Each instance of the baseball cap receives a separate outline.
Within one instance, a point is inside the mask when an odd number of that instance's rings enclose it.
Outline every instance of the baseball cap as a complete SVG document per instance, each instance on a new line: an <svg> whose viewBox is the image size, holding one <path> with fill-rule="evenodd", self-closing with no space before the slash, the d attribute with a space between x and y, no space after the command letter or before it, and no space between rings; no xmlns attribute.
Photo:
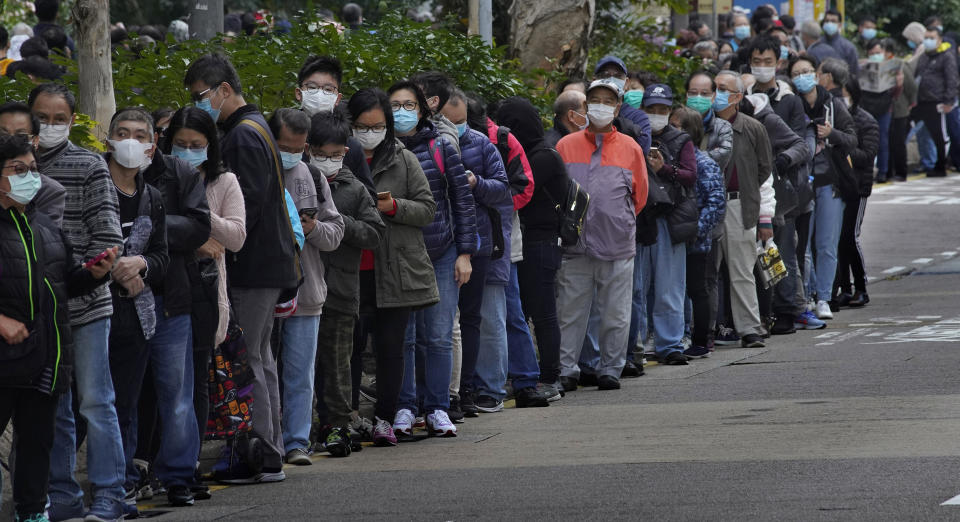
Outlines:
<svg viewBox="0 0 960 522"><path fill-rule="evenodd" d="M605 78L592 81L586 91L587 95L592 90L599 87L606 88L614 92L618 98L622 97L622 93L619 84L612 78Z"/></svg>
<svg viewBox="0 0 960 522"><path fill-rule="evenodd" d="M673 93L669 86L662 84L653 84L644 90L643 105L645 108L653 105L673 105Z"/></svg>
<svg viewBox="0 0 960 522"><path fill-rule="evenodd" d="M605 66L609 64L615 64L626 74L628 70L624 62L619 58L615 56L611 55L607 55L600 59L596 64L594 74L598 72Z"/></svg>

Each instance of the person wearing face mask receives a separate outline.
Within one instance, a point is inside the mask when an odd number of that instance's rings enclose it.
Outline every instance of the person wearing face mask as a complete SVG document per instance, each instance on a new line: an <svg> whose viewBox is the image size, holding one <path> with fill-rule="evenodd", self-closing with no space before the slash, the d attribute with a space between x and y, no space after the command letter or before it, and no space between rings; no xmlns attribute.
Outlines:
<svg viewBox="0 0 960 522"><path fill-rule="evenodd" d="M867 14L861 18L858 28L858 36L857 41L858 53L860 57L868 57L869 53L869 48L868 44L878 37L878 28L876 19L873 15Z"/></svg>
<svg viewBox="0 0 960 522"><path fill-rule="evenodd" d="M751 71L757 82L748 89L748 94L761 93L766 95L770 106L773 110L790 128L793 132L802 137L807 126L807 122L802 103L799 97L795 95L793 89L787 81L777 78L776 72L780 62L789 63L781 58L778 50L782 45L778 39L764 35L753 40L749 49Z"/></svg>
<svg viewBox="0 0 960 522"><path fill-rule="evenodd" d="M374 414L373 442L378 446L396 446L399 436L406 437L406 433L393 431L404 373L404 355L405 333L413 308L429 307L440 301L436 279L424 239L424 228L434 221L437 208L429 182L417 157L395 138L394 112L387 94L377 89L362 89L353 95L348 104L354 134L362 144L378 190L377 208L386 226L386 231L376 249L362 251L360 266L360 318L357 327L362 344L371 333L376 357L376 402Z"/></svg>
<svg viewBox="0 0 960 522"><path fill-rule="evenodd" d="M36 150L40 128L40 122L30 111L29 107L19 102L8 102L0 105L0 130L11 135L20 135L27 136ZM60 226L62 223L65 204L66 190L61 184L48 176L41 174L41 188L32 201L39 211L47 215L55 225Z"/></svg>
<svg viewBox="0 0 960 522"><path fill-rule="evenodd" d="M716 94L716 87L712 77L704 71L694 72L687 80L685 85L686 95L685 105L701 114L703 122L704 138L704 143L694 144L700 149L707 153L721 168L725 168L732 155L733 130L730 124L725 120L716 117L713 105Z"/></svg>
<svg viewBox="0 0 960 522"><path fill-rule="evenodd" d="M827 44L833 48L847 64L851 75L856 77L859 69L859 61L856 46L842 35L842 15L838 10L830 8L825 13L821 23L823 34L821 41Z"/></svg>
<svg viewBox="0 0 960 522"><path fill-rule="evenodd" d="M35 207L32 201L41 185L32 143L24 136L1 135L0 142L0 258L5 274L0 283L0 431L13 420L14 446L18 463L13 472L14 507L15 520L46 520L48 481L52 454L60 449L55 446L56 411L66 392L70 389L75 340L69 322L68 297L82 295L103 284L116 258L117 248L106 249L107 257L85 270L73 255L66 235Z"/></svg>
<svg viewBox="0 0 960 522"><path fill-rule="evenodd" d="M816 58L818 62L830 57L841 59L841 55L823 38L824 32L820 25L810 19L801 24L800 35L806 50L806 54L810 55Z"/></svg>
<svg viewBox="0 0 960 522"><path fill-rule="evenodd" d="M650 123L645 113L629 103L624 103L615 118L614 123L618 130L632 136L641 147L645 155L649 151L651 140L651 134ZM629 91L634 92L643 87L636 77L628 78L629 73L624 62L616 56L609 55L600 59L595 67L594 80L609 79L615 83L623 94L628 92L627 83L630 79ZM627 120L633 125L629 128L625 124Z"/></svg>
<svg viewBox="0 0 960 522"><path fill-rule="evenodd" d="M943 42L940 31L934 25L927 28L923 41L924 52L917 61L915 72L918 83L917 105L913 108L911 116L915 122L922 121L929 131L936 145L937 157L935 168L927 171L927 177L940 177L946 175L946 156L944 135L945 117L957 106L958 84L956 52L949 43Z"/></svg>
<svg viewBox="0 0 960 522"><path fill-rule="evenodd" d="M279 322L280 334L279 358L284 363L281 374L283 415L281 421L285 462L296 464L309 463L310 431L312 420L313 386L319 323L327 292L324 263L320 253L337 249L343 236L344 222L334 205L325 176L313 176L302 160L311 123L305 112L284 108L274 112L268 121L272 133L276 138L284 173L285 188L293 199L305 237L301 258L304 276L297 293L296 309L291 316ZM337 456L349 454L351 447L349 435L343 427L325 429L321 437L331 454ZM320 161L311 158L311 162L318 171L325 167Z"/></svg>
<svg viewBox="0 0 960 522"><path fill-rule="evenodd" d="M733 38L729 41L735 53L745 40L749 39L751 35L751 28L749 19L744 13L735 13L732 20L733 26Z"/></svg>
<svg viewBox="0 0 960 522"><path fill-rule="evenodd" d="M87 262L108 250L122 245L117 198L106 163L101 157L73 144L68 137L75 115L75 97L67 88L58 84L42 84L33 89L28 98L29 109L40 121L37 160L40 172L61 183L67 192L62 229L72 246L74 262ZM108 286L100 285L90 294L70 302L70 315L76 346L75 377L80 399L80 413L88 423L87 444L91 454L100 454L102 458L88 460L88 472L94 485L93 504L96 513L115 518L122 512L124 470L122 441L114 403L114 392L109 373L108 348L112 300ZM83 492L72 471L76 455L76 434L71 401L68 394L57 408L57 435L51 457L50 490L51 518L84 517Z"/></svg>
<svg viewBox="0 0 960 522"><path fill-rule="evenodd" d="M553 106L554 112L553 127L545 132L544 141L549 147L555 147L560 140L567 135L587 128L588 124L586 100L585 94L578 91L568 90L560 94L555 101Z"/></svg>
<svg viewBox="0 0 960 522"><path fill-rule="evenodd" d="M309 157L328 185L332 200L344 223L343 236L336 250L320 253L326 272L327 296L320 321L313 387L317 402L316 408L320 425L332 427L320 441L333 456L348 455L362 439L371 435L363 431L353 407L352 381L355 375L359 387L361 360L351 361L354 350L354 329L359 310L359 271L362 249L375 249L385 234L385 225L370 194L346 165L347 145L351 132L347 117L338 107L330 111L314 115L307 140ZM306 464L310 459L300 461Z"/></svg>
<svg viewBox="0 0 960 522"><path fill-rule="evenodd" d="M341 104L342 100L341 86L343 73L342 66L339 60L333 57L312 55L306 59L298 74L298 85L295 89L294 93L296 100L301 103L301 108L309 118L319 113L328 113ZM374 188L369 168L362 153L363 149L359 142L351 135L347 144L348 152L344 159L345 164L359 181L368 187L372 198L376 198L376 192Z"/></svg>
<svg viewBox="0 0 960 522"><path fill-rule="evenodd" d="M648 332L654 336L656 356L661 363L671 365L687 364L687 358L683 352L685 287L686 275L686 244L682 241L674 241L665 214L656 215L647 213L638 225L648 228L647 240L638 247L634 270L634 291L650 298L646 306L650 314L642 310L634 310L631 331L632 335L627 344L635 344L637 339L646 339ZM697 176L696 148L689 135L668 124L673 101L673 93L666 84L655 84L648 87L645 94L644 109L650 118L655 148L647 158L648 172L662 185L679 184L685 192L695 186ZM653 317L652 323L647 324L647 316Z"/></svg>
<svg viewBox="0 0 960 522"><path fill-rule="evenodd" d="M448 76L440 71L428 71L416 74L411 77L411 81L417 84L424 93L427 101L427 107L422 110L429 112L429 119L433 122L439 133L446 137L459 154L459 134L456 126L443 115L442 110L454 87Z"/></svg>
<svg viewBox="0 0 960 522"><path fill-rule="evenodd" d="M892 109L895 97L904 89L904 76L902 70L898 74L898 84L883 92L862 91L860 107L876 119L879 131L879 146L876 160L877 166L876 182L881 183L887 181L890 163L890 142L889 138L892 119ZM869 63L882 63L887 59L882 40L874 39L865 44Z"/></svg>
<svg viewBox="0 0 960 522"><path fill-rule="evenodd" d="M592 309L598 308L600 357L598 385L601 390L620 389L619 379L626 362L636 246L636 216L646 204L647 188L647 170L642 149L632 140L628 139L613 126L613 120L622 105L620 84L609 78L593 81L587 91L589 128L564 137L556 146L569 174L591 197L578 245L566 249L557 276L557 306L561 336L560 345L561 383L566 391L577 390L580 371L578 365ZM603 161L596 160L602 147Z"/></svg>
<svg viewBox="0 0 960 522"><path fill-rule="evenodd" d="M259 473L244 464L216 475L217 480L244 483L276 482L286 479L282 469L283 445L280 421L280 402L276 364L270 345L275 305L283 292L296 288L302 274L295 236L285 204L283 173L277 144L258 108L245 102L238 74L228 59L219 54L207 54L195 60L187 70L184 83L199 108L208 112L222 129L221 152L225 167L237 174L245 202L247 237L244 248L227 256L227 271L231 288L231 300L246 341L250 363L255 376L251 414L254 425L253 435L263 442L263 461Z"/></svg>

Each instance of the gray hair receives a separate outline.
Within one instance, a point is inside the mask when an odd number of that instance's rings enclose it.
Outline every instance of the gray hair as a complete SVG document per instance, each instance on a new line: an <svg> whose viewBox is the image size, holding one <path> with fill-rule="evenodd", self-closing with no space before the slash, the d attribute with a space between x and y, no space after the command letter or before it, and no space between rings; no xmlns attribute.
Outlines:
<svg viewBox="0 0 960 522"><path fill-rule="evenodd" d="M121 109L115 113L110 122L108 130L108 136L113 136L120 122L130 121L146 123L148 136L151 143L154 139L154 121L150 113L140 107L131 107Z"/></svg>
<svg viewBox="0 0 960 522"><path fill-rule="evenodd" d="M187 23L181 20L172 20L168 27L168 33L173 34L175 42L182 42L189 39L189 27Z"/></svg>
<svg viewBox="0 0 960 522"><path fill-rule="evenodd" d="M816 22L808 20L803 23L801 27L800 31L802 35L812 39L819 39L822 33L822 29Z"/></svg>
<svg viewBox="0 0 960 522"><path fill-rule="evenodd" d="M706 41L701 41L695 44L693 48L693 52L699 54L702 52L707 51L712 55L710 56L716 57L719 49L716 43L707 39Z"/></svg>
<svg viewBox="0 0 960 522"><path fill-rule="evenodd" d="M829 57L824 59L820 66L821 73L827 73L832 76L833 82L836 86L841 87L846 84L850 76L848 64L841 59Z"/></svg>
<svg viewBox="0 0 960 522"><path fill-rule="evenodd" d="M585 94L579 91L574 91L565 91L558 96L553 105L554 115L563 116L570 110L578 111L582 109L582 105L586 98Z"/></svg>
<svg viewBox="0 0 960 522"><path fill-rule="evenodd" d="M724 75L732 77L736 80L736 85L739 93L743 93L745 90L745 86L741 75L735 71L729 70L723 70L716 74L717 78Z"/></svg>
<svg viewBox="0 0 960 522"><path fill-rule="evenodd" d="M453 88L450 92L447 102L454 101L459 104L467 105L467 98L465 94L461 89L457 88Z"/></svg>

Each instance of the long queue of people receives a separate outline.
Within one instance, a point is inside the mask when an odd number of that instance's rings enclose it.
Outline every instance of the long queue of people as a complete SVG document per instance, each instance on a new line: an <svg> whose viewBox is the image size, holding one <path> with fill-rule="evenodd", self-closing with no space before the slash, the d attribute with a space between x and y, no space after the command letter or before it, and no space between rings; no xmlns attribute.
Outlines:
<svg viewBox="0 0 960 522"><path fill-rule="evenodd" d="M682 96L649 72L630 71L618 56L601 58L590 80L568 80L554 103L554 127L545 131L539 111L524 97L488 101L461 90L443 73L428 70L383 90L366 87L343 99L341 63L330 56L307 57L291 95L302 109L277 109L267 116L245 100L240 77L226 56L207 54L190 64L183 82L195 104L169 112L123 107L109 123L106 155L93 154L68 140L75 113L74 94L61 84L40 84L25 101L0 105L0 251L6 276L0 279L0 427L13 419L15 433L14 498L17 520L115 520L136 514L136 500L164 491L174 507L211 497L204 478L232 485L284 481L283 464L309 465L314 450L347 457L366 441L385 448L428 436L454 437L465 418L501 411L509 396L521 407L546 407L582 386L619 390L622 378L641 376L647 356L667 365L685 365L723 345L762 347L769 336L823 328L839 307L868 302L858 231L873 178L879 131L847 62L804 53L783 58L780 39L766 33L740 42L751 73L698 71L687 78ZM787 277L767 288L757 273L757 250L777 244ZM227 439L208 477L200 476L198 461L203 439ZM85 439L92 497L86 500L75 475L77 449ZM372 346L375 383L365 387L363 354ZM369 419L360 414L360 392L376 401Z"/></svg>

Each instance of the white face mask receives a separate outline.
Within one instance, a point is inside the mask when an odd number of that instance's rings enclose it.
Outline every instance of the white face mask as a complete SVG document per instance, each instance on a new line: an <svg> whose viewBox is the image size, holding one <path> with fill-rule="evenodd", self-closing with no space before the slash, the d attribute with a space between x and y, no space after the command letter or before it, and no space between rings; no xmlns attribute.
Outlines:
<svg viewBox="0 0 960 522"><path fill-rule="evenodd" d="M667 126L669 122L669 115L647 114L648 118L653 132L659 132Z"/></svg>
<svg viewBox="0 0 960 522"><path fill-rule="evenodd" d="M601 128L605 127L613 121L615 113L615 107L603 104L589 104L587 114L589 121L593 123L596 127Z"/></svg>
<svg viewBox="0 0 960 522"><path fill-rule="evenodd" d="M334 176L342 169L343 159L336 161L327 158L322 159L315 157L311 157L310 164L319 170L326 178L330 178Z"/></svg>
<svg viewBox="0 0 960 522"><path fill-rule="evenodd" d="M134 139L129 138L121 140L108 140L108 142L114 149L112 157L118 164L126 168L141 168L146 164L148 159L145 153L154 145L151 143L142 143Z"/></svg>
<svg viewBox="0 0 960 522"><path fill-rule="evenodd" d="M337 93L331 94L327 94L321 89L310 89L301 91L301 107L307 115L312 117L314 114L332 111L335 105L337 97Z"/></svg>
<svg viewBox="0 0 960 522"><path fill-rule="evenodd" d="M358 132L353 132L356 138L360 143L364 150L373 150L384 141L386 134L386 129L379 131L373 131L360 133Z"/></svg>
<svg viewBox="0 0 960 522"><path fill-rule="evenodd" d="M66 141L70 132L70 124L59 125L47 124L41 124L39 136L39 146L43 149L48 149L56 147L60 145Z"/></svg>
<svg viewBox="0 0 960 522"><path fill-rule="evenodd" d="M751 71L752 75L756 78L757 82L762 83L766 83L773 79L775 75L776 71L776 67L751 67Z"/></svg>

